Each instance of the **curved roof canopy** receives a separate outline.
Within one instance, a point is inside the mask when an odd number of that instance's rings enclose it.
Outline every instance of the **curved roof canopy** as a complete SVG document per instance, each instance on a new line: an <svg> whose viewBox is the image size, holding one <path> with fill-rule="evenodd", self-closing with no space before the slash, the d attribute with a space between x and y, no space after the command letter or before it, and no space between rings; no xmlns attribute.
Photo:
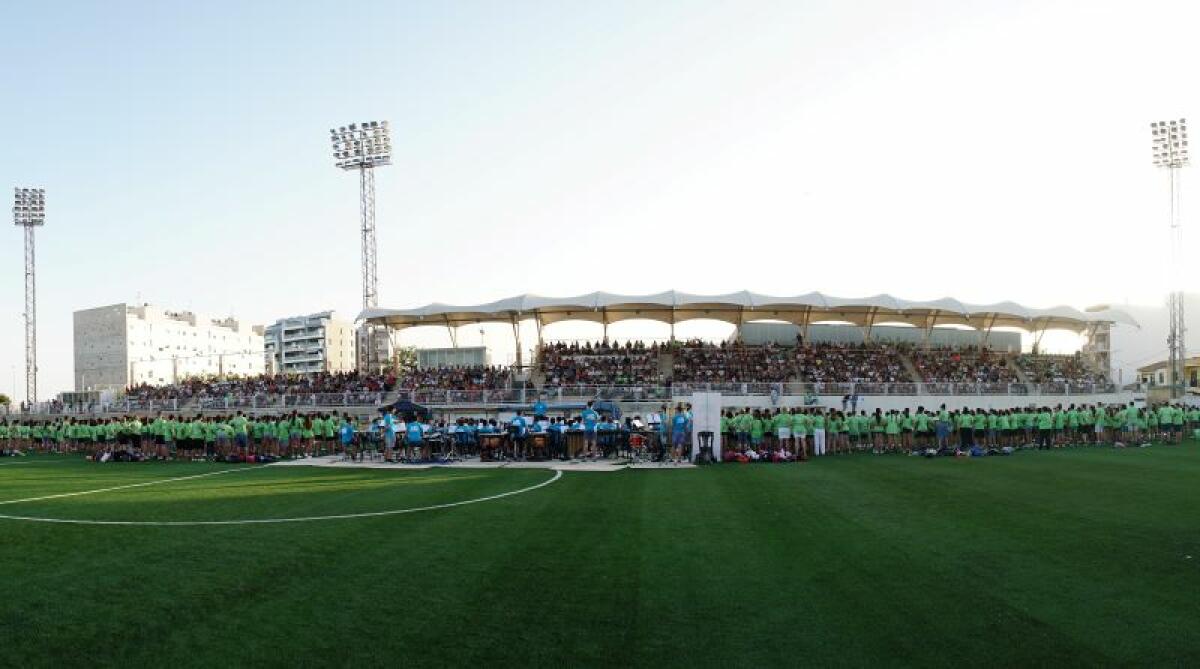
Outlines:
<svg viewBox="0 0 1200 669"><path fill-rule="evenodd" d="M1140 327L1132 317L1119 310L1080 311L1066 306L1039 309L1008 302L992 304L967 304L951 298L928 301L910 301L884 294L863 298L840 298L816 292L792 296L771 296L745 291L722 295L699 295L670 291L648 295L622 295L600 292L561 298L525 294L485 304L463 306L436 303L413 309L365 309L358 319L398 329L417 326L457 326L489 322L515 323L531 319L542 325L574 320L608 324L631 319L645 319L671 323L707 318L737 324L753 321L783 321L801 325L822 322L843 322L861 326L889 323L903 323L925 328L947 325L966 326L982 330L1005 327L1034 331L1061 329L1082 332L1095 323L1114 323Z"/></svg>

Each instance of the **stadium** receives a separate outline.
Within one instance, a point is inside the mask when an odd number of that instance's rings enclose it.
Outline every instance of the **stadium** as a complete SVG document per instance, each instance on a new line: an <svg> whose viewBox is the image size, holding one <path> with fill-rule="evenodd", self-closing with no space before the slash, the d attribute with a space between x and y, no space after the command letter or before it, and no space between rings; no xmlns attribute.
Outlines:
<svg viewBox="0 0 1200 669"><path fill-rule="evenodd" d="M13 221L23 239L0 247L5 283L0 348L13 390L0 394L0 667L419 666L423 667L1190 666L1200 663L1200 494L1200 360L1187 351L1190 276L1181 180L1189 161L1186 118L1131 125L1146 110L1194 107L1183 70L1195 8L1060 5L855 7L807 2L452 5L303 3L270 7L220 1L203 6L22 7L9 12L16 103L0 109L14 132L0 170L13 184Z"/></svg>

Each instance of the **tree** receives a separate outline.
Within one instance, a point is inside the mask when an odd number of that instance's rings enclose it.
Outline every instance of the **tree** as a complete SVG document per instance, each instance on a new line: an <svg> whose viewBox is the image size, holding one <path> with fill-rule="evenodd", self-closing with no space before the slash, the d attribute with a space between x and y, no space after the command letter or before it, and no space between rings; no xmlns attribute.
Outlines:
<svg viewBox="0 0 1200 669"><path fill-rule="evenodd" d="M410 372L416 369L417 365L417 354L415 346L396 346L392 361L391 369L393 373L402 374Z"/></svg>
<svg viewBox="0 0 1200 669"><path fill-rule="evenodd" d="M3 406L7 407L11 406L11 399L7 395L0 393L0 406Z"/></svg>

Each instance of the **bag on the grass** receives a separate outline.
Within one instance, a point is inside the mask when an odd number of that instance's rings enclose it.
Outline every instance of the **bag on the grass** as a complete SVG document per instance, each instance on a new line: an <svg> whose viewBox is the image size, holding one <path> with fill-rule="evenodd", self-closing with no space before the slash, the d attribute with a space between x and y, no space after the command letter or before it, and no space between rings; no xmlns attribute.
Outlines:
<svg viewBox="0 0 1200 669"><path fill-rule="evenodd" d="M1015 450L1014 447L1009 446L1005 446L1000 449L1002 455L1012 455Z"/></svg>
<svg viewBox="0 0 1200 669"><path fill-rule="evenodd" d="M970 449L970 453L971 457L981 457L985 455L985 453L983 449L977 446L975 446Z"/></svg>

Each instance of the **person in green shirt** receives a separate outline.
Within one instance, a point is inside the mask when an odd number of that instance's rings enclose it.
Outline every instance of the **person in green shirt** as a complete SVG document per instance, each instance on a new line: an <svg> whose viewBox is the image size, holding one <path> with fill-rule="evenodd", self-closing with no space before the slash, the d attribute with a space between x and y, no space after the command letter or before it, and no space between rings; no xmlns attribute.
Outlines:
<svg viewBox="0 0 1200 669"><path fill-rule="evenodd" d="M762 450L762 442L765 431L765 422L760 412L756 409L752 415L750 423L750 438L751 450L756 454Z"/></svg>
<svg viewBox="0 0 1200 669"><path fill-rule="evenodd" d="M771 419L771 431L775 437L778 449L784 452L789 452L791 449L791 414L777 409Z"/></svg>
<svg viewBox="0 0 1200 669"><path fill-rule="evenodd" d="M976 409L972 418L973 446L982 447L986 447L987 443L987 412L982 409Z"/></svg>
<svg viewBox="0 0 1200 669"><path fill-rule="evenodd" d="M846 442L846 428L843 413L835 410L830 414L827 429L832 452L836 454L848 452L848 445Z"/></svg>
<svg viewBox="0 0 1200 669"><path fill-rule="evenodd" d="M867 419L866 427L871 436L871 445L873 454L883 454L885 445L885 429L886 421L881 409L876 408L872 415L863 417ZM860 434L863 428L860 425Z"/></svg>
<svg viewBox="0 0 1200 669"><path fill-rule="evenodd" d="M811 422L811 433L813 440L813 450L814 456L824 456L827 454L826 431L826 417L823 408L815 408L811 410L810 418Z"/></svg>
<svg viewBox="0 0 1200 669"><path fill-rule="evenodd" d="M240 411L228 421L229 430L232 434L233 445L236 451L244 460L249 454L249 419Z"/></svg>
<svg viewBox="0 0 1200 669"><path fill-rule="evenodd" d="M973 441L972 432L973 418L970 411L964 407L951 415L957 435L958 441L957 450L961 452L969 451Z"/></svg>
<svg viewBox="0 0 1200 669"><path fill-rule="evenodd" d="M1039 450L1050 450L1053 443L1054 429L1054 415L1049 407L1042 407L1036 417L1036 425L1038 433L1038 446Z"/></svg>
<svg viewBox="0 0 1200 669"><path fill-rule="evenodd" d="M1085 444L1091 443L1093 438L1094 422L1094 415L1090 405L1084 405L1079 411L1079 434L1081 442Z"/></svg>
<svg viewBox="0 0 1200 669"><path fill-rule="evenodd" d="M279 419L275 422L276 438L280 457L291 457L292 453L292 445L290 439L291 428L290 421L285 417Z"/></svg>
<svg viewBox="0 0 1200 669"><path fill-rule="evenodd" d="M900 433L900 447L903 451L910 452L913 450L913 439L914 421L908 407L898 414L897 419L899 423Z"/></svg>
<svg viewBox="0 0 1200 669"><path fill-rule="evenodd" d="M801 409L795 409L792 415L791 431L796 444L795 449L798 456L803 460L808 459L808 440L807 436L808 432L809 419L805 412Z"/></svg>
<svg viewBox="0 0 1200 669"><path fill-rule="evenodd" d="M335 416L329 415L325 416L323 433L326 451L332 453L337 451L337 434L338 424Z"/></svg>
<svg viewBox="0 0 1200 669"><path fill-rule="evenodd" d="M315 435L315 431L312 418L310 416L301 418L302 423L301 428L301 434L304 444L304 457L310 457L313 455Z"/></svg>
<svg viewBox="0 0 1200 669"><path fill-rule="evenodd" d="M844 423L849 449L857 449L860 444L860 423L858 415L852 411L846 415Z"/></svg>
<svg viewBox="0 0 1200 669"><path fill-rule="evenodd" d="M899 449L900 421L899 414L894 410L890 410L883 416L885 441L884 452L894 452Z"/></svg>
<svg viewBox="0 0 1200 669"><path fill-rule="evenodd" d="M1123 409L1124 425L1126 437L1129 443L1136 443L1141 436L1138 429L1139 410L1132 401Z"/></svg>
<svg viewBox="0 0 1200 669"><path fill-rule="evenodd" d="M920 448L931 448L933 444L930 439L931 433L931 417L924 407L919 406L913 419L913 426L915 433L916 444Z"/></svg>

